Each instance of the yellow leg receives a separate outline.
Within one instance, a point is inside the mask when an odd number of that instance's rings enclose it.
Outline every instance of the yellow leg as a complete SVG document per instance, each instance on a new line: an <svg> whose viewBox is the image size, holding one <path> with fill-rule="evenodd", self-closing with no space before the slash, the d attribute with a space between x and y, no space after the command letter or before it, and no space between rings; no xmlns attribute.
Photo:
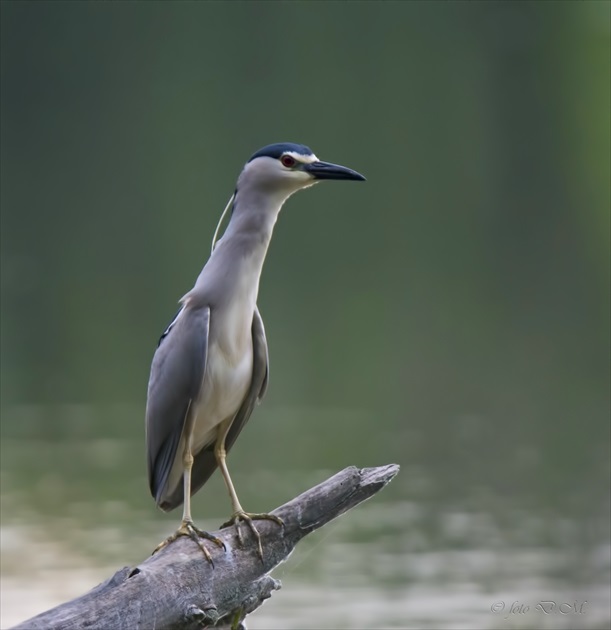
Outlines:
<svg viewBox="0 0 611 630"><path fill-rule="evenodd" d="M196 527L193 522L191 515L191 473L194 460L191 448L191 435L189 431L187 438L183 455L183 462L184 472L183 477L184 499L183 515L181 525L175 533L155 548L153 554L160 550L181 536L188 536L199 546L208 561L214 566L211 556L201 539L206 539L225 549L224 543L218 538Z"/></svg>
<svg viewBox="0 0 611 630"><path fill-rule="evenodd" d="M184 451L183 460L184 473L183 474L183 490L184 494L183 505L183 511L182 522L192 522L191 511L191 475L194 458L191 452L191 440L189 439Z"/></svg>
<svg viewBox="0 0 611 630"><path fill-rule="evenodd" d="M243 510L237 495L226 464L226 458L225 439L231 425L232 419L221 424L215 447L215 456L228 491L231 500L233 511L231 519L220 527L224 528L232 525L235 526L239 542L243 545L243 540L239 525L240 520L244 521L252 532L257 541L258 554L261 560L263 559L262 545L260 535L252 520L270 520L276 522L278 525L283 526L283 521L275 515L262 513L248 513Z"/></svg>

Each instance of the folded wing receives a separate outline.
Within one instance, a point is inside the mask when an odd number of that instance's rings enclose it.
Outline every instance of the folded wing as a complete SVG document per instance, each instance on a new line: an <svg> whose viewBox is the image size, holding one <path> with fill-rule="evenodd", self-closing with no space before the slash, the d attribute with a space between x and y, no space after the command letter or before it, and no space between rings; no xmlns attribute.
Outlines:
<svg viewBox="0 0 611 630"><path fill-rule="evenodd" d="M169 476L176 458L182 456L178 448L187 418L194 408L192 404L199 396L205 369L208 344L210 313L209 307L192 308L184 305L162 336L152 362L147 398L146 419L146 440L149 486L156 503L163 509L167 494L172 494L176 489L167 487ZM178 484L177 488L182 496L182 484Z"/></svg>
<svg viewBox="0 0 611 630"><path fill-rule="evenodd" d="M249 419L256 404L263 396L267 388L269 372L268 349L263 322L257 307L254 313L252 327L253 357L253 372L251 384L246 396L236 415L225 440L225 448L228 453L246 423ZM217 464L214 452L214 442L196 454L192 470L191 489L191 495L195 494L207 481L216 469ZM184 497L183 489L179 486L166 496L160 506L163 510L170 511L183 503Z"/></svg>

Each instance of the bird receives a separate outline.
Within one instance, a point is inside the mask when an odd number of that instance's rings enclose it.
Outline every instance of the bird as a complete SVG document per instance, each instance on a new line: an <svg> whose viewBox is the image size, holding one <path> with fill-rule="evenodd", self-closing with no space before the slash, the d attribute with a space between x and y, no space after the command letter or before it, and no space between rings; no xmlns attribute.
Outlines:
<svg viewBox="0 0 611 630"><path fill-rule="evenodd" d="M260 534L252 521L266 519L284 525L276 515L246 512L242 507L227 467L226 456L267 390L269 375L268 349L264 325L257 304L260 277L276 221L285 201L294 193L325 180L365 180L364 176L350 168L319 160L308 146L292 143L274 143L257 150L246 163L238 177L236 187L214 233L211 253L192 289L179 300L180 308L160 338L151 363L145 415L148 480L151 494L160 510L169 511L183 505L182 522L174 534L158 545L155 552L182 536L187 536L199 545L208 561L213 563L205 539L224 549L223 541L193 524L190 498L203 486L218 467L223 477L232 505L232 517L222 527L235 526L239 541L243 542L239 525L242 521L255 536L259 558L263 558ZM221 237L217 236L225 215L230 210L230 218Z"/></svg>

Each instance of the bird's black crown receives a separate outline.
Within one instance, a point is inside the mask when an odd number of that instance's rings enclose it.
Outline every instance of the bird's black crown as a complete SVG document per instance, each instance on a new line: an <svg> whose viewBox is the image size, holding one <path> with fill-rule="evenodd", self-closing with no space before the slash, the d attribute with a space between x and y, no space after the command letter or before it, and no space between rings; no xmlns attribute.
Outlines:
<svg viewBox="0 0 611 630"><path fill-rule="evenodd" d="M274 143L266 146L260 149L250 157L249 162L259 157L270 157L278 160L285 152L294 152L303 155L313 155L311 150L308 146L292 143Z"/></svg>

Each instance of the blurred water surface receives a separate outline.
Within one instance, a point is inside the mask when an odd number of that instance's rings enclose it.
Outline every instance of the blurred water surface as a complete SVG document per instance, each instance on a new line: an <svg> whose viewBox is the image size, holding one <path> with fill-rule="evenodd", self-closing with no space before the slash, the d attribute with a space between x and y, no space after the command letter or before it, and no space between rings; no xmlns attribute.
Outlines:
<svg viewBox="0 0 611 630"><path fill-rule="evenodd" d="M605 628L610 620L608 584L611 547L607 536L609 500L602 487L566 488L567 500L559 503L552 493L536 486L501 494L487 478L473 486L466 457L445 469L433 471L418 462L399 458L404 468L390 486L372 500L302 542L290 559L273 573L285 586L251 618L250 628ZM141 439L118 440L109 429L140 410L134 406L100 409L81 406L71 412L91 421L76 424L71 438L37 442L14 436L2 440L2 628L87 591L125 564L137 564L177 525L180 515L156 513L146 487ZM312 427L296 419L316 415L325 417L324 410L272 410L257 415L229 458L243 504L255 510L271 509L336 471L301 465L297 445L311 441ZM228 515L229 502L217 475L194 499L194 515L199 524L212 530ZM372 440L367 455L352 455L352 463L379 464L388 462ZM44 420L46 409L21 409L21 427ZM565 607L546 614L535 607L550 600ZM290 425L291 439L283 435L283 421ZM464 487L460 495L449 489L456 485ZM341 416L340 410L328 410L328 416ZM69 409L55 411L69 419ZM332 429L325 438L332 443L335 438Z"/></svg>
<svg viewBox="0 0 611 630"><path fill-rule="evenodd" d="M345 164L368 176L363 184L325 183L290 198L279 219L264 271L258 303L266 325L272 366L269 391L228 458L246 508L268 510L344 467L400 463L402 472L383 493L305 542L276 573L285 588L252 617L252 628L605 628L609 626L610 361L611 3L607 2L1 2L0 445L3 627L90 588L120 566L139 562L176 526L179 516L156 513L145 480L143 415L149 366L156 342L205 262L216 223L248 155L271 141L307 143L320 158ZM194 514L206 528L225 521L230 505L217 475L194 500ZM541 599L579 604L580 614L544 613L535 607Z"/></svg>

